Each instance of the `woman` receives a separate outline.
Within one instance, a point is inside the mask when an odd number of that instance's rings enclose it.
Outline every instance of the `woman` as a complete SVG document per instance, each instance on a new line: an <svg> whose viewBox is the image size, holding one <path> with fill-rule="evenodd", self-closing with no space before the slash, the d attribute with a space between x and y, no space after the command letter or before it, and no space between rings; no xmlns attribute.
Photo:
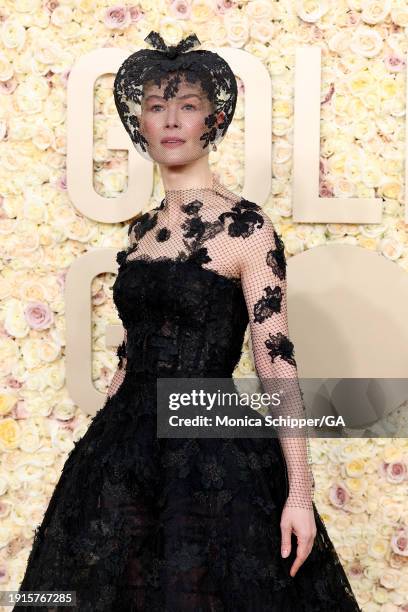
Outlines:
<svg viewBox="0 0 408 612"><path fill-rule="evenodd" d="M313 482L306 438L158 438L156 434L156 381L158 377L230 377L240 358L245 330L249 321L256 370L268 391L277 378L293 382L279 413L300 416L304 409L297 378L293 347L288 337L286 306L286 264L282 241L262 208L228 191L209 170L208 153L225 134L234 114L237 92L235 78L227 63L215 53L191 49L198 41L194 34L170 48L154 31L145 39L156 48L138 51L124 61L115 79L114 92L118 112L138 152L159 164L166 197L158 207L134 219L129 227L130 247L118 253L119 271L113 287L114 300L125 329L125 338L118 350L120 362L109 389L107 401L69 456L35 540L20 590L76 590L76 610L217 611L355 611L359 609L346 576L313 501Z"/></svg>

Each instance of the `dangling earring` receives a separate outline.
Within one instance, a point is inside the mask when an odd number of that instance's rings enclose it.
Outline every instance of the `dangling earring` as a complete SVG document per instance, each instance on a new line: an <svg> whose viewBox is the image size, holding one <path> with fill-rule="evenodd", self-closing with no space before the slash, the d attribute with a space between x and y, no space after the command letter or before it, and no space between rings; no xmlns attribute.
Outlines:
<svg viewBox="0 0 408 612"><path fill-rule="evenodd" d="M217 147L215 143L215 141L212 145L212 149L214 152L217 151Z"/></svg>

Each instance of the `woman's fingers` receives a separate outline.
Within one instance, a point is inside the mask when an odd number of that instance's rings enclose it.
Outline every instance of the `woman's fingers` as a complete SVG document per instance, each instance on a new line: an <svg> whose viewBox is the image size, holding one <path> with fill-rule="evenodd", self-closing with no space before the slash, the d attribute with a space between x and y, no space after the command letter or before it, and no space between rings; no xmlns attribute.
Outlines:
<svg viewBox="0 0 408 612"><path fill-rule="evenodd" d="M288 557L291 551L291 541L292 525L287 522L281 522L280 526L281 528L281 554L283 558Z"/></svg>
<svg viewBox="0 0 408 612"><path fill-rule="evenodd" d="M313 547L314 537L302 538L298 537L297 548L297 554L294 562L290 570L290 574L293 578L300 567L309 555Z"/></svg>

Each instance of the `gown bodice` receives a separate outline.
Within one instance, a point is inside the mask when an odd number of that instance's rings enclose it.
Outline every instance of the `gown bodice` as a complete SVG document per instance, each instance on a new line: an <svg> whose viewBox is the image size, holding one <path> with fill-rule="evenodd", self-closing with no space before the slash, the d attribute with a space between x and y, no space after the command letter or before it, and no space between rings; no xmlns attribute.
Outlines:
<svg viewBox="0 0 408 612"><path fill-rule="evenodd" d="M228 278L209 269L205 269L193 261L179 261L134 259L122 264L115 284L114 299L127 333L127 371L164 377L168 376L183 377L230 377L240 358L243 340L248 321L248 312L239 279Z"/></svg>
<svg viewBox="0 0 408 612"><path fill-rule="evenodd" d="M245 212L259 207L233 194L213 176L211 186L202 188L166 190L165 198L158 207L135 218L129 226L129 248L118 253L119 272L113 288L114 301L126 331L126 370L159 376L230 376L239 360L245 332L249 318L239 274L238 258L239 246L227 232L232 222L242 221Z"/></svg>

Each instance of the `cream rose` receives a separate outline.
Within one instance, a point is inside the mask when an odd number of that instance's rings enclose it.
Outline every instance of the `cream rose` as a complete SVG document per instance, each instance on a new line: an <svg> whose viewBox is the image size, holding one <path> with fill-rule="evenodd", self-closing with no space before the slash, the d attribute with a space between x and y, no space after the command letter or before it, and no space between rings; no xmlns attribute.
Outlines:
<svg viewBox="0 0 408 612"><path fill-rule="evenodd" d="M5 418L0 421L0 448L5 451L18 448L20 441L21 433L19 424L14 419L10 418Z"/></svg>

